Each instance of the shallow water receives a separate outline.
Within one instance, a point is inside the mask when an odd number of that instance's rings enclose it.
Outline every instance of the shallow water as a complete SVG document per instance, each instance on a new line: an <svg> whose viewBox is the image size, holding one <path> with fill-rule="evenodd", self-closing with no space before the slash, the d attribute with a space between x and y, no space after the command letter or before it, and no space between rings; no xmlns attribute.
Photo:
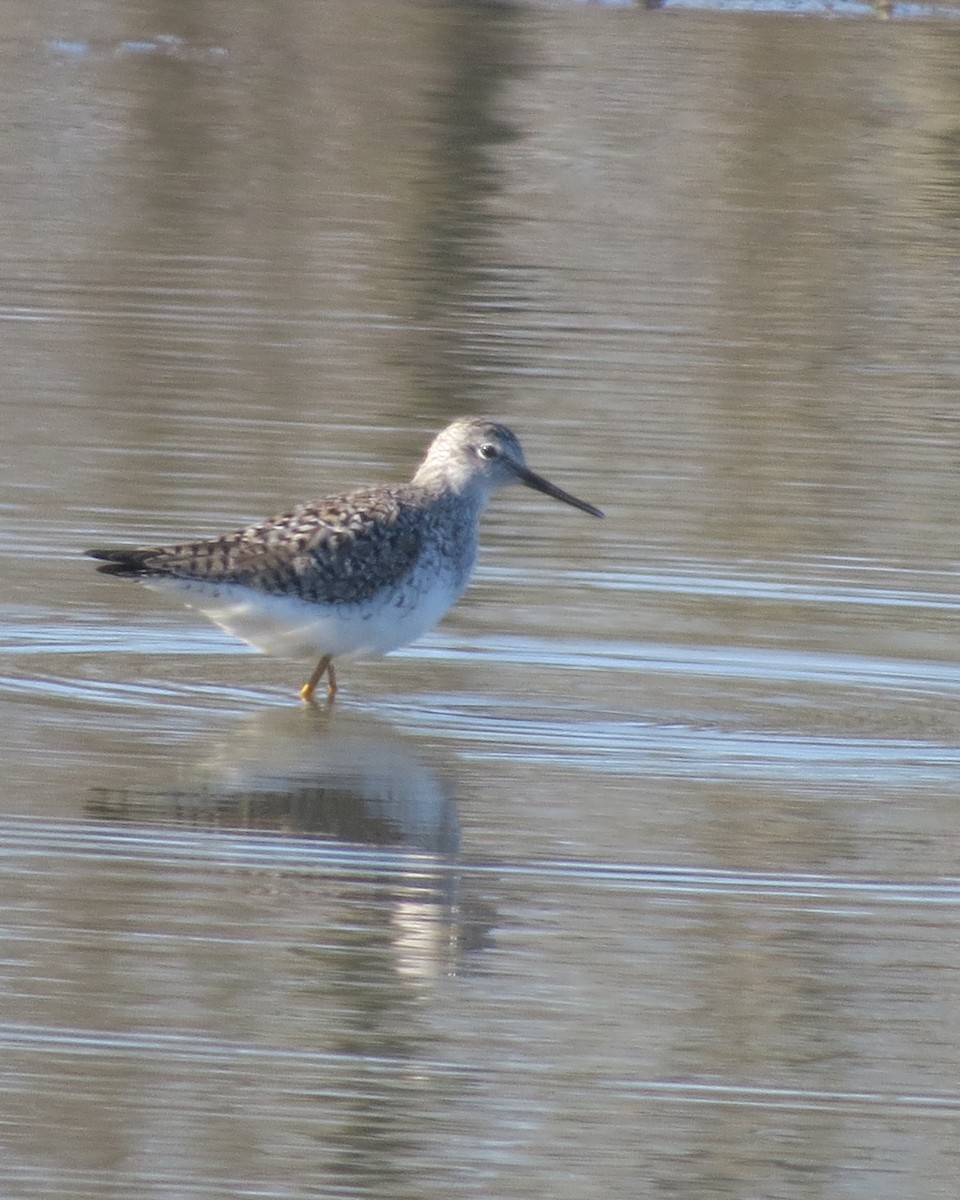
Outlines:
<svg viewBox="0 0 960 1200"><path fill-rule="evenodd" d="M5 1196L953 1197L957 1175L960 667L957 652L957 52L955 13L900 5L886 21L855 5L808 6L805 17L691 6L390 4L371 16L345 4L195 6L159 30L154 7L126 2L49 11L14 4L0 52L5 107L0 572L0 911L5 937L0 1014L0 1179ZM534 468L608 512L602 524L526 491L499 495L485 519L482 562L469 593L434 633L386 660L346 666L333 710L298 705L304 665L259 656L158 596L96 573L82 548L214 534L321 493L407 475L434 430L461 412L492 412L518 430Z"/></svg>

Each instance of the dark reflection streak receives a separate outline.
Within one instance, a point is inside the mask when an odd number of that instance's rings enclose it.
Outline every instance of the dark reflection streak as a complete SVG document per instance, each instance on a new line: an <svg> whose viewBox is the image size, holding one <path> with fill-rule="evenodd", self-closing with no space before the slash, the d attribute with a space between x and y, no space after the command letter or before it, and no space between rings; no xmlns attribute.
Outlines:
<svg viewBox="0 0 960 1200"><path fill-rule="evenodd" d="M89 328L96 347L88 358L103 374L90 388L103 397L122 396L128 399L124 418L135 412L137 441L144 446L165 447L170 441L176 418L165 406L155 408L150 398L166 390L175 395L186 369L194 379L198 363L171 354L170 328L155 318L159 309L173 314L181 303L204 304L196 292L196 278L185 279L178 265L185 248L195 261L211 251L221 251L231 214L209 200L228 190L223 177L227 166L223 130L231 126L227 113L229 94L221 71L181 56L131 55L120 58L115 85L124 94L123 138L130 156L143 162L143 170L129 170L122 181L129 194L118 193L104 242L95 260L85 264L81 292L114 294L123 310L123 320ZM207 41L206 4L185 1L157 5L153 26L191 46ZM101 404L105 445L117 441L117 413L109 402ZM157 299L169 287L173 300ZM125 480L123 503L130 503Z"/></svg>
<svg viewBox="0 0 960 1200"><path fill-rule="evenodd" d="M956 225L960 212L960 129L953 120L935 134L932 145L940 170L920 197L926 207L933 213L940 224L942 241L946 244L954 245ZM954 30L943 28L937 31L943 60L956 64L960 50L960 35ZM944 111L955 112L960 99L960 73L955 65L948 75L949 89L942 99Z"/></svg>
<svg viewBox="0 0 960 1200"><path fill-rule="evenodd" d="M877 298L877 288L860 285L865 265L861 240L840 232L849 218L850 163L859 151L854 120L842 125L829 119L834 105L862 106L864 100L843 83L845 73L836 48L799 40L786 49L764 31L743 46L735 123L731 121L725 187L729 195L727 242L736 250L720 260L719 293L710 335L720 349L714 384L718 396L713 489L717 500L703 511L704 536L758 556L785 537L783 521L792 520L788 536L795 552L801 554L812 529L822 534L824 520L836 525L835 554L866 552L861 540L872 526L857 518L848 501L862 485L860 462L845 452L847 414L826 382L858 358L876 314L864 306L864 297ZM783 451L795 438L823 445L826 453L796 461ZM804 499L793 510L806 514L800 521L791 519L782 499L800 480ZM808 82L813 71L833 80L831 87L810 94ZM784 88L785 73L803 84Z"/></svg>
<svg viewBox="0 0 960 1200"><path fill-rule="evenodd" d="M136 443L157 450L157 467L182 470L181 451L195 449L182 425L183 412L193 417L198 380L224 396L225 419L253 394L257 423L301 410L304 398L288 314L311 311L310 272L303 270L305 213L323 221L328 213L315 213L315 161L330 131L307 125L315 65L305 60L318 22L292 5L261 10L245 9L230 42L230 54L210 61L173 55L134 55L121 58L117 68L129 107L124 116L124 137L142 169L128 171L110 225L107 252L86 265L80 291L114 294L124 310L120 321L90 327L97 346L88 359L105 373L89 385L92 392L125 398L122 420L133 416ZM208 44L212 32L223 35L222 16L213 4L184 1L157 5L154 24L190 46ZM282 479L288 468L289 445L272 459L268 442L257 448L257 470L266 478ZM224 468L214 453L192 467L188 488ZM103 405L105 445L117 440L117 413L111 403ZM130 505L137 485L124 478L120 503ZM172 353L172 329L180 329L187 352ZM238 390L231 377L241 370L246 383Z"/></svg>
<svg viewBox="0 0 960 1200"><path fill-rule="evenodd" d="M420 254L414 269L410 350L418 394L430 398L430 413L437 424L478 407L495 369L513 366L502 343L484 329L490 313L516 308L518 300L504 266L495 259L487 199L501 187L498 172L491 160L490 147L518 139L520 132L495 114L506 81L519 74L526 57L523 46L524 14L513 5L481 3L450 7L438 27L440 65L448 81L438 86L431 97L433 142L422 184L421 227L414 240Z"/></svg>

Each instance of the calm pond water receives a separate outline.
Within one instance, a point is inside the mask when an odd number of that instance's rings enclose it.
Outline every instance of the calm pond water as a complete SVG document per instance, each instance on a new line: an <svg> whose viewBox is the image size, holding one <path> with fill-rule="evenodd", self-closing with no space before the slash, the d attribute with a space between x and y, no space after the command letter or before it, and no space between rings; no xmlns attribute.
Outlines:
<svg viewBox="0 0 960 1200"><path fill-rule="evenodd" d="M353 3L15 3L3 30L0 554L0 906L5 942L0 973L0 1193L12 1197L421 1197L954 1198L960 1172L960 578L957 573L960 463L960 27L954 10L808 6L806 17L676 6ZM491 412L519 431L533 468L608 511L602 523L524 491L500 495L485 518L483 561L469 594L434 633L388 659L345 667L332 711L298 704L303 665L259 656L162 598L96 573L82 548L215 534L312 496L409 474L430 435L453 416Z"/></svg>

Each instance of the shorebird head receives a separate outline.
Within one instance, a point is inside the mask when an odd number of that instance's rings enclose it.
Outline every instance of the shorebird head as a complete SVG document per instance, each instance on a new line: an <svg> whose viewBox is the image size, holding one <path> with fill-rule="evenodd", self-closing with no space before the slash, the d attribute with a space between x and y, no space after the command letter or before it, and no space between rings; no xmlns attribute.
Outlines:
<svg viewBox="0 0 960 1200"><path fill-rule="evenodd" d="M490 419L469 417L457 420L440 432L431 444L413 480L414 484L443 486L461 494L474 490L484 500L495 490L503 486L519 483L597 517L604 515L600 509L569 494L533 471L527 466L522 448L515 434L507 427Z"/></svg>

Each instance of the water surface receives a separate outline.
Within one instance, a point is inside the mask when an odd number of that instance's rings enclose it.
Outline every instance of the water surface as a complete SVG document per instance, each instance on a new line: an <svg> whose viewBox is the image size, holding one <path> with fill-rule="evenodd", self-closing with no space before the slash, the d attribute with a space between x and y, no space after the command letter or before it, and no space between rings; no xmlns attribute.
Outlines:
<svg viewBox="0 0 960 1200"><path fill-rule="evenodd" d="M0 573L0 907L4 929L0 1157L4 1194L25 1196L429 1196L948 1197L957 1180L960 669L957 654L957 51L955 16L895 6L890 21L848 6L803 15L591 5L385 5L374 17L346 4L194 5L183 11L104 1L75 9L14 5L0 54L5 105ZM483 559L468 596L429 637L383 661L346 667L333 711L298 705L303 665L258 656L159 597L95 573L82 548L215 534L317 494L408 475L434 430L465 412L491 412L518 430L534 468L608 511L602 523L520 490L497 497L485 521Z"/></svg>

